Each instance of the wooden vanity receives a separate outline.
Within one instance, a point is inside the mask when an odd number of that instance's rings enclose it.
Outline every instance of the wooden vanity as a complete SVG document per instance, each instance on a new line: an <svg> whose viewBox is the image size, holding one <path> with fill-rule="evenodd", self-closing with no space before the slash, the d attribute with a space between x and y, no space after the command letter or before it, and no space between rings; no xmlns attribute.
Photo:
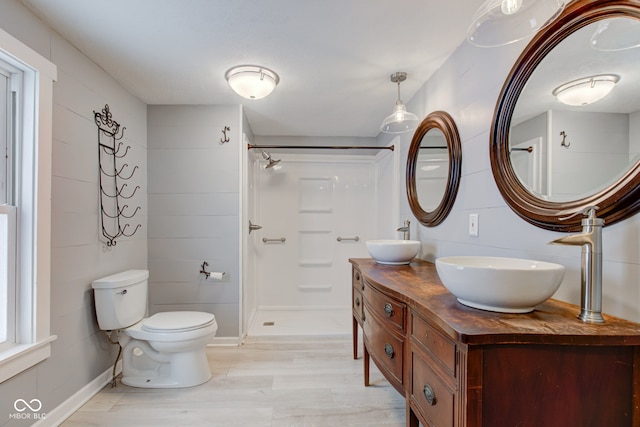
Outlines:
<svg viewBox="0 0 640 427"><path fill-rule="evenodd" d="M373 360L390 383L407 399L407 426L470 426L513 426L524 427L581 426L640 426L640 324L605 315L605 325L586 324L577 319L579 307L551 299L529 314L494 313L464 306L443 286L432 263L417 261L401 266L380 265L371 259L350 259L352 266L352 292L354 355L356 359L358 325L362 326L364 341L364 384L369 385L369 358Z"/></svg>

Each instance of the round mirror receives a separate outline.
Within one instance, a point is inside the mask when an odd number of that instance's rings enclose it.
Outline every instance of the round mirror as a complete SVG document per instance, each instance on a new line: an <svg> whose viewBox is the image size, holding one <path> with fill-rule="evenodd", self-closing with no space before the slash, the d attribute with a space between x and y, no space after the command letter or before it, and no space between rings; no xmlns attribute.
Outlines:
<svg viewBox="0 0 640 427"><path fill-rule="evenodd" d="M640 8L637 3L626 1L578 2L570 4L558 19L535 37L524 50L508 77L498 101L491 134L491 162L493 174L500 191L509 206L526 221L543 228L558 231L580 230L582 215L573 215L591 205L599 206L597 213L609 225L626 218L640 210L640 59Z"/></svg>
<svg viewBox="0 0 640 427"><path fill-rule="evenodd" d="M435 226L442 222L451 210L459 187L461 168L461 144L456 125L450 115L443 111L435 111L428 115L422 122L415 132L408 152L406 183L409 204L413 213L420 223L427 226Z"/></svg>

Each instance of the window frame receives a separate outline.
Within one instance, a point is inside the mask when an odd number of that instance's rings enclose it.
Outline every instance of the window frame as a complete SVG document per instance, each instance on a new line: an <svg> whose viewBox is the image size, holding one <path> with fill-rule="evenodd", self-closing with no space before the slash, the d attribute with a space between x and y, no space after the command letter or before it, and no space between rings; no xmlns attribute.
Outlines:
<svg viewBox="0 0 640 427"><path fill-rule="evenodd" d="M57 77L57 69L55 65L4 31L0 29L0 59L22 72L21 100L17 104L16 132L18 137L15 148L16 162L16 202L18 206L15 219L17 231L15 306L16 316L15 343L0 348L0 383L37 364L51 355L51 342L58 337L50 334L51 229L52 133L53 83Z"/></svg>

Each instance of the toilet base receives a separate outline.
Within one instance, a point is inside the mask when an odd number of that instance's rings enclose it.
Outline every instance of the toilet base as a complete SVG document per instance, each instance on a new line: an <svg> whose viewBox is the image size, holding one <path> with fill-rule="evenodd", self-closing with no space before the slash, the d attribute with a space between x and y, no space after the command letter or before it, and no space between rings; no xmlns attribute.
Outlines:
<svg viewBox="0 0 640 427"><path fill-rule="evenodd" d="M176 380L170 377L163 377L159 376L153 377L140 377L132 376L122 377L121 383L128 386L140 388L183 388L196 386L207 382L212 376L210 373L206 378L202 378L201 381L187 384L183 382L178 383Z"/></svg>
<svg viewBox="0 0 640 427"><path fill-rule="evenodd" d="M132 339L123 349L123 369L121 383L129 386L143 388L181 388L197 386L206 382L212 377L206 354L205 347L195 350L170 353L159 353L152 349L147 343ZM136 357L136 353L141 354Z"/></svg>

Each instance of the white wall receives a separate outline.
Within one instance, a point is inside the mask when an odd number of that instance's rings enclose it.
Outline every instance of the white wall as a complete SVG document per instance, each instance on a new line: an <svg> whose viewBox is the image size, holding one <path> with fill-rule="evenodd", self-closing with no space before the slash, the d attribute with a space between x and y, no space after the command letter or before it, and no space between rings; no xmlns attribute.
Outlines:
<svg viewBox="0 0 640 427"><path fill-rule="evenodd" d="M483 49L463 43L408 104L409 110L423 117L432 111L441 109L450 113L456 122L462 141L462 179L456 202L449 216L440 226L430 228L419 226L417 235L423 243L421 258L429 260L448 255L473 255L477 254L531 258L561 263L567 267L565 278L555 297L579 305L580 281L580 248L546 244L562 234L536 228L518 217L504 202L493 179L489 157L489 134L496 102L507 75L525 44L521 43L499 48ZM622 222L605 228L603 233L604 271L603 311L615 315L640 322L640 214ZM471 237L466 233L469 213L479 213L479 237ZM412 216L405 197L399 202L401 216ZM403 165L406 161L410 136L402 136ZM401 180L401 193L406 194L404 184ZM380 136L381 143L389 138Z"/></svg>
<svg viewBox="0 0 640 427"><path fill-rule="evenodd" d="M551 170L550 194L557 200L573 200L592 194L594 189L600 189L604 183L612 182L624 171L629 169L629 115L616 113L591 113L553 110L551 114L550 166ZM567 148L560 145L562 131L566 133L566 143L570 144ZM575 164L581 165L578 169Z"/></svg>
<svg viewBox="0 0 640 427"><path fill-rule="evenodd" d="M0 426L26 426L32 422L9 419L8 414L15 412L13 404L17 398L40 399L43 405L41 412L49 412L108 369L114 362L118 347L109 344L96 324L91 283L95 279L130 268L147 268L146 145L146 105L125 90L103 71L41 22L16 0L2 0L0 4L0 27L58 66L58 80L54 85L53 128L52 225L51 329L58 339L52 343L52 354L50 358L0 385ZM116 247L108 249L99 241L98 198L98 162L97 129L92 111L99 111L108 103L114 119L126 127L123 142L131 147L126 159L131 164L139 166L133 185L141 185L133 203L142 207L135 220L143 225L132 238L118 240Z"/></svg>
<svg viewBox="0 0 640 427"><path fill-rule="evenodd" d="M148 106L148 161L149 233L150 313L179 310L194 310L214 313L218 326L217 337L239 337L240 236L241 156L246 147L242 139L241 110L240 106ZM203 260L208 262L208 271L225 271L228 277L220 281L208 281L199 271ZM230 127L228 143L220 143L224 126Z"/></svg>

